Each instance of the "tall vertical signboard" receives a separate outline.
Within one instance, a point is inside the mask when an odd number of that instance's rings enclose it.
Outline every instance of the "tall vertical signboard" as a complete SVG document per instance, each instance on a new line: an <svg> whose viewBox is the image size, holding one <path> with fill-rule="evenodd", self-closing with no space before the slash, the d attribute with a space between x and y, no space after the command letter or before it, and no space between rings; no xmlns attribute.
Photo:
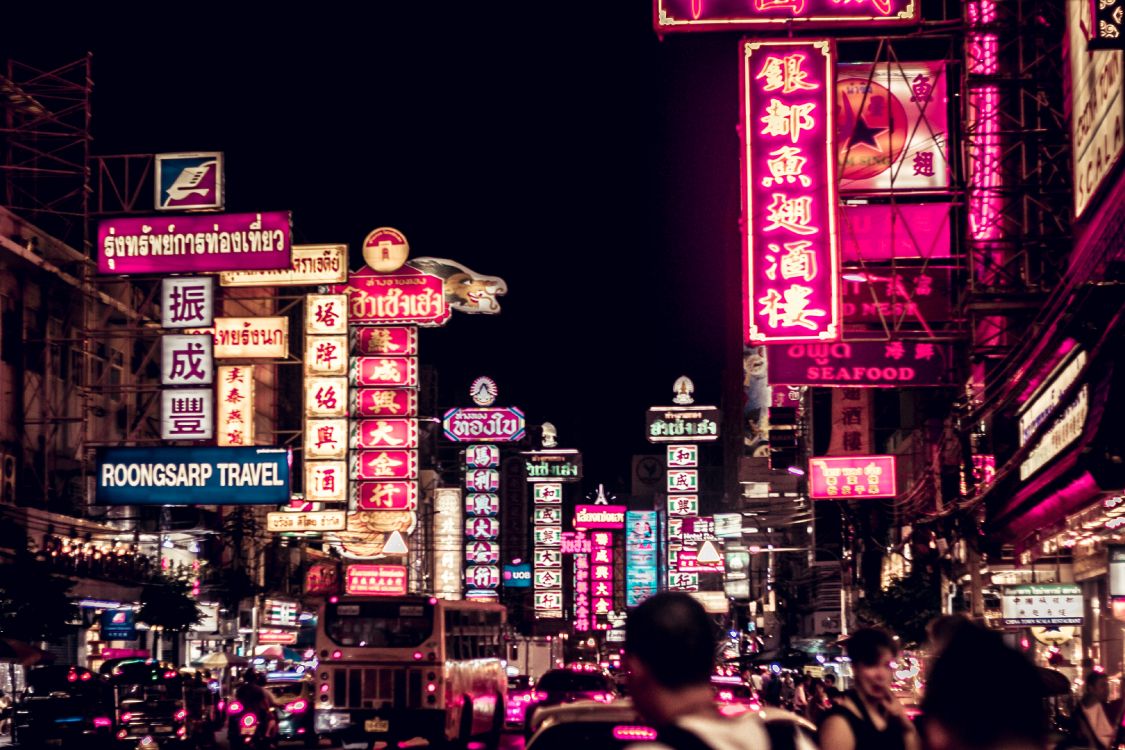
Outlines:
<svg viewBox="0 0 1125 750"><path fill-rule="evenodd" d="M840 275L837 231L836 134L833 82L835 54L831 40L743 41L741 80L743 194L744 304L747 340L752 343L839 340L841 324Z"/></svg>
<svg viewBox="0 0 1125 750"><path fill-rule="evenodd" d="M534 614L537 619L561 619L563 615L562 562L562 509L563 487L562 483L544 482L531 485L533 500L533 583Z"/></svg>

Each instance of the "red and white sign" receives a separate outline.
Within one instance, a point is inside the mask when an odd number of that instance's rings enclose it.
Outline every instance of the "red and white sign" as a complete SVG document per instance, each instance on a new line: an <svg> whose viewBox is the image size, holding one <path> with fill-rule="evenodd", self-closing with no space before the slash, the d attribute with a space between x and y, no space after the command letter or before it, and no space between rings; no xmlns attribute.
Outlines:
<svg viewBox="0 0 1125 750"><path fill-rule="evenodd" d="M306 299L306 333L313 335L346 335L348 331L347 300L346 296L341 294L307 294Z"/></svg>
<svg viewBox="0 0 1125 750"><path fill-rule="evenodd" d="M355 503L355 509L360 510L380 511L391 510L413 510L417 507L418 497L418 483L413 481L385 481L379 482L365 481L351 483L352 493Z"/></svg>
<svg viewBox="0 0 1125 750"><path fill-rule="evenodd" d="M352 422L349 444L352 449L370 449L389 448L412 449L418 447L418 423L416 419L365 419Z"/></svg>
<svg viewBox="0 0 1125 750"><path fill-rule="evenodd" d="M345 594L352 595L394 596L407 594L407 567L398 565L353 565L346 566L345 573Z"/></svg>
<svg viewBox="0 0 1125 750"><path fill-rule="evenodd" d="M349 380L352 385L364 387L385 387L414 388L419 385L419 376L418 361L415 357L375 356L373 357L354 357L350 360L349 371Z"/></svg>
<svg viewBox="0 0 1125 750"><path fill-rule="evenodd" d="M289 630L278 628L259 628L257 638L258 643L270 645L291 645L297 643L298 634L298 630Z"/></svg>
<svg viewBox="0 0 1125 750"><path fill-rule="evenodd" d="M304 450L306 459L347 459L348 431L348 423L346 419L308 419L305 423L305 439Z"/></svg>
<svg viewBox="0 0 1125 750"><path fill-rule="evenodd" d="M386 389L372 388L356 388L351 391L351 401L350 408L352 416L361 417L377 417L381 416L402 417L418 416L418 395L416 390L409 388L390 388Z"/></svg>
<svg viewBox="0 0 1125 750"><path fill-rule="evenodd" d="M575 509L574 524L576 529L582 530L589 529L624 529L626 506L622 505L577 505Z"/></svg>
<svg viewBox="0 0 1125 750"><path fill-rule="evenodd" d="M493 540L498 538L500 530L499 522L496 518L482 517L474 517L466 520L466 535L469 539L483 541Z"/></svg>
<svg viewBox="0 0 1125 750"><path fill-rule="evenodd" d="M875 455L871 456L824 457L809 458L810 497L820 499L864 498L892 498L896 496L895 455Z"/></svg>
<svg viewBox="0 0 1125 750"><path fill-rule="evenodd" d="M305 357L304 361L306 373L329 376L343 376L347 374L348 363L347 336L325 336L307 335L305 341Z"/></svg>
<svg viewBox="0 0 1125 750"><path fill-rule="evenodd" d="M446 438L456 442L514 442L522 438L525 431L525 417L520 409L513 407L487 407L483 408L454 408L444 414L443 425Z"/></svg>
<svg viewBox="0 0 1125 750"><path fill-rule="evenodd" d="M381 273L365 268L351 275L347 284L335 286L332 291L347 294L349 302L349 320L352 325L379 325L412 324L423 326L441 326L451 317L451 310L445 298L443 278L421 272L407 266L393 273Z"/></svg>
<svg viewBox="0 0 1125 750"><path fill-rule="evenodd" d="M251 364L237 366L222 366L217 369L217 445L223 447L250 446L255 442L254 368Z"/></svg>
<svg viewBox="0 0 1125 750"><path fill-rule="evenodd" d="M746 337L751 343L774 343L788 341L833 341L839 339L841 326L837 218L834 79L835 51L831 40L743 41L741 74L744 217L748 217L743 231Z"/></svg>
<svg viewBox="0 0 1125 750"><path fill-rule="evenodd" d="M412 356L418 354L418 328L413 326L364 326L351 328L352 351L358 355L377 355Z"/></svg>
<svg viewBox="0 0 1125 750"><path fill-rule="evenodd" d="M348 383L345 377L305 377L305 413L307 417L346 417L348 402Z"/></svg>
<svg viewBox="0 0 1125 750"><path fill-rule="evenodd" d="M350 477L355 480L416 479L418 475L417 451L412 450L370 450L366 451L353 451L349 459L350 469Z"/></svg>
<svg viewBox="0 0 1125 750"><path fill-rule="evenodd" d="M921 5L917 0L654 0L654 26L658 34L686 31L728 31L784 24L788 27L894 24L908 23L918 18Z"/></svg>

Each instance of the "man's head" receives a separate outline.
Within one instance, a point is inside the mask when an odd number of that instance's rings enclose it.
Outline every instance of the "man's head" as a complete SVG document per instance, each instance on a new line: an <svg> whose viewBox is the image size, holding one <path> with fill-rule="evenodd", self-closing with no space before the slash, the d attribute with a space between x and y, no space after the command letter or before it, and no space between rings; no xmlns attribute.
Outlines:
<svg viewBox="0 0 1125 750"><path fill-rule="evenodd" d="M713 670L718 631L717 627L698 602L685 593L666 592L651 597L643 602L630 613L626 625L625 656L630 675L630 692L638 709L646 716L656 719L661 718L660 697L695 686L703 686L708 689Z"/></svg>
<svg viewBox="0 0 1125 750"><path fill-rule="evenodd" d="M922 707L927 746L935 750L1012 750L1046 746L1047 722L1043 704L1043 683L1035 666L1022 655L1004 644L999 634L974 625L965 625L957 629L931 670ZM1003 683L999 690L994 681L979 678L983 664L992 672L1003 676Z"/></svg>
<svg viewBox="0 0 1125 750"><path fill-rule="evenodd" d="M1090 671L1085 678L1085 693L1093 698L1095 701L1103 703L1109 700L1109 686L1107 677L1104 673L1097 671Z"/></svg>

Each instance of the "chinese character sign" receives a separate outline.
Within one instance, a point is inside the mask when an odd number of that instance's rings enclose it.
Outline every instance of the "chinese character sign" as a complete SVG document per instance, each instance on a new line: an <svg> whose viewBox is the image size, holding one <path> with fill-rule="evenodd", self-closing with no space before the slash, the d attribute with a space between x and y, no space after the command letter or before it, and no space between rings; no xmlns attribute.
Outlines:
<svg viewBox="0 0 1125 750"><path fill-rule="evenodd" d="M326 336L308 335L305 339L305 358L304 362L306 373L328 376L343 376L347 374L348 366L347 336Z"/></svg>
<svg viewBox="0 0 1125 750"><path fill-rule="evenodd" d="M809 459L810 497L818 499L879 498L892 498L896 496L895 457L891 454L870 456L822 457Z"/></svg>
<svg viewBox="0 0 1125 750"><path fill-rule="evenodd" d="M317 335L344 335L348 333L347 296L340 294L308 294L306 298L306 333Z"/></svg>
<svg viewBox="0 0 1125 750"><path fill-rule="evenodd" d="M783 24L824 27L828 26L908 23L918 17L920 6L919 0L737 0L654 0L654 26L658 33L689 31L727 31Z"/></svg>
<svg viewBox="0 0 1125 750"><path fill-rule="evenodd" d="M460 599L462 594L461 572L462 566L463 528L461 490L457 488L439 488L434 491L433 535L434 551L434 587L435 595L444 599Z"/></svg>
<svg viewBox="0 0 1125 750"><path fill-rule="evenodd" d="M304 455L306 459L335 459L340 460L347 457L348 434L348 422L344 419L308 419L305 423L305 436Z"/></svg>
<svg viewBox="0 0 1125 750"><path fill-rule="evenodd" d="M560 548L563 540L561 507L564 486L560 483L531 483L533 499L533 556L535 617L539 619L550 618L558 619L563 617L563 600L561 562L562 552Z"/></svg>
<svg viewBox="0 0 1125 750"><path fill-rule="evenodd" d="M214 301L214 292L213 279L209 276L195 278L167 278L162 280L161 300L162 324L163 328L201 328L210 327L213 323Z"/></svg>
<svg viewBox="0 0 1125 750"><path fill-rule="evenodd" d="M305 499L315 502L344 502L347 498L347 461L305 461Z"/></svg>
<svg viewBox="0 0 1125 750"><path fill-rule="evenodd" d="M254 383L253 366L240 365L218 367L216 393L218 415L217 424L217 444L224 447L241 446L250 446L254 444Z"/></svg>
<svg viewBox="0 0 1125 750"><path fill-rule="evenodd" d="M213 392L209 389L164 389L161 393L161 438L165 440L210 440L213 436L214 421L213 402Z"/></svg>
<svg viewBox="0 0 1125 750"><path fill-rule="evenodd" d="M161 381L163 385L185 386L208 385L212 383L213 375L213 344L209 337L198 335L183 335L176 334L162 336L162 354Z"/></svg>
<svg viewBox="0 0 1125 750"><path fill-rule="evenodd" d="M748 341L755 343L810 340L834 341L840 337L839 257L837 235L835 168L836 155L834 97L834 48L830 40L804 40L796 41L744 41L741 75L743 148L745 313Z"/></svg>

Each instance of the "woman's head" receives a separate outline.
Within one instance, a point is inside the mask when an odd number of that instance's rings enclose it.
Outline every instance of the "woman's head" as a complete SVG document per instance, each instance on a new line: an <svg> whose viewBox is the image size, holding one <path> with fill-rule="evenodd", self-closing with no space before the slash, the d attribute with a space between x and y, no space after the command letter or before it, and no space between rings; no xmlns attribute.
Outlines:
<svg viewBox="0 0 1125 750"><path fill-rule="evenodd" d="M846 650L852 665L856 688L861 694L870 699L881 700L889 696L892 679L892 664L898 650L895 641L886 631L876 628L860 628L847 641Z"/></svg>

